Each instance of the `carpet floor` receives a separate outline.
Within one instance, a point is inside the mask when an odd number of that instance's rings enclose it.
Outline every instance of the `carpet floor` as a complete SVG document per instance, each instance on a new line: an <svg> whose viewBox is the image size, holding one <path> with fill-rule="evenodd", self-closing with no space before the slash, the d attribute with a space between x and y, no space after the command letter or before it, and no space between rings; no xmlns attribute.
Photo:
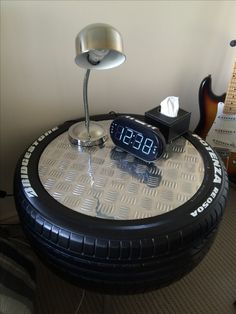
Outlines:
<svg viewBox="0 0 236 314"><path fill-rule="evenodd" d="M217 237L209 253L200 264L189 274L177 282L165 288L151 292L142 294L123 296L118 296L114 295L108 298L97 293L85 291L66 282L54 274L39 261L37 262L38 282L38 286L35 306L36 310L35 314L97 314L104 313L104 305L106 313L119 314L216 314L236 314L236 307L234 303L236 300L236 192L235 187L230 187L229 200L226 209L223 221L221 224ZM78 311L79 304L81 305Z"/></svg>

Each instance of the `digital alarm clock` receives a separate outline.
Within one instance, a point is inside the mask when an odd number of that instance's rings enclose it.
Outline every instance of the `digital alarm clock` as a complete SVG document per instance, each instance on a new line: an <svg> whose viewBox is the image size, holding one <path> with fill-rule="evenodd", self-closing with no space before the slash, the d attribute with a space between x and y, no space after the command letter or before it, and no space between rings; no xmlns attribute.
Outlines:
<svg viewBox="0 0 236 314"><path fill-rule="evenodd" d="M146 162L151 162L161 157L165 149L166 143L164 137L161 133L157 128L135 118L130 116L121 116L115 119L114 119L110 126L110 135L112 140L115 145L119 147L125 151Z"/></svg>

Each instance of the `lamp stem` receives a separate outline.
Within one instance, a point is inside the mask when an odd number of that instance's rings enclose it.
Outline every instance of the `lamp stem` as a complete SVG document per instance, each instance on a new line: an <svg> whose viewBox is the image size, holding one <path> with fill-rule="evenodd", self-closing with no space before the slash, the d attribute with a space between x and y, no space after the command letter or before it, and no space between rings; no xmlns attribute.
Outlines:
<svg viewBox="0 0 236 314"><path fill-rule="evenodd" d="M88 106L88 91L87 93L88 87L88 81L90 73L90 69L87 69L87 70L84 77L83 88L83 101L84 105L85 119L85 125L87 129L88 137L89 138L91 138L90 133L89 127L90 127L89 109Z"/></svg>

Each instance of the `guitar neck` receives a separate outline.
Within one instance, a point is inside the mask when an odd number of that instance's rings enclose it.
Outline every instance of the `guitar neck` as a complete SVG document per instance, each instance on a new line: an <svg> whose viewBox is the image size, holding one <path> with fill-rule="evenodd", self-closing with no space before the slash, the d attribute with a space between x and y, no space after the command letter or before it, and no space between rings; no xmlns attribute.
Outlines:
<svg viewBox="0 0 236 314"><path fill-rule="evenodd" d="M225 102L223 113L226 114L236 114L236 62L235 60L232 76L229 85L226 97Z"/></svg>

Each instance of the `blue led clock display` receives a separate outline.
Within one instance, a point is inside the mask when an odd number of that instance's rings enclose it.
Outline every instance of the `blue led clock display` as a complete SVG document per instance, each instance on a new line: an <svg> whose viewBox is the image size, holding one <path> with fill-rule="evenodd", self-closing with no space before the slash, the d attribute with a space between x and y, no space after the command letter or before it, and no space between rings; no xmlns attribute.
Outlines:
<svg viewBox="0 0 236 314"><path fill-rule="evenodd" d="M151 126L141 121L129 116L120 116L113 121L110 128L110 134L114 144L126 151L145 161L150 162L159 158L162 154L164 150L165 146L165 142L164 138L157 128Z"/></svg>
<svg viewBox="0 0 236 314"><path fill-rule="evenodd" d="M114 135L117 140L121 141L126 145L130 145L136 150L140 150L146 155L150 154L150 152L153 146L154 142L151 138L143 138L145 137L141 133L134 130L130 128L119 125L117 128L116 132Z"/></svg>

